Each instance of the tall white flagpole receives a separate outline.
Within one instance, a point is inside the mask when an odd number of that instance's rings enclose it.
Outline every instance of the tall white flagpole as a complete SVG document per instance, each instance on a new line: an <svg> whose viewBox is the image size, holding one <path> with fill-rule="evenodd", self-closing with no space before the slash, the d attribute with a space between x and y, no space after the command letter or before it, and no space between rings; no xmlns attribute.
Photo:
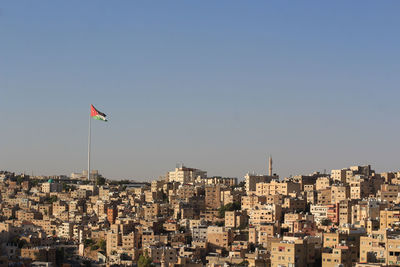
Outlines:
<svg viewBox="0 0 400 267"><path fill-rule="evenodd" d="M87 176L89 181L90 181L90 158L91 142L91 114L89 114L89 125L88 142L88 172Z"/></svg>

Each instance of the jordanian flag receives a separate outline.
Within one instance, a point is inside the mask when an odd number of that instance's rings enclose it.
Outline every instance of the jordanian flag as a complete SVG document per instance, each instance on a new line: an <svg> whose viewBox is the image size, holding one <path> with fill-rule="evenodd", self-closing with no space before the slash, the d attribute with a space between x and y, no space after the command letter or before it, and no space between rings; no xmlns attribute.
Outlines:
<svg viewBox="0 0 400 267"><path fill-rule="evenodd" d="M107 121L106 116L107 115L99 111L92 105L91 106L91 117L97 120L106 121Z"/></svg>

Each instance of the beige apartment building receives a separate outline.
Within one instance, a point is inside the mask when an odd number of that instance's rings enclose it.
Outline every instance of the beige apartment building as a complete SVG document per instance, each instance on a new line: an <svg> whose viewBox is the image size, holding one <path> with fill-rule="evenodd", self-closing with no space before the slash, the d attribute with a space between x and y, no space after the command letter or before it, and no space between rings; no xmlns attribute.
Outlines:
<svg viewBox="0 0 400 267"><path fill-rule="evenodd" d="M54 202L52 207L53 215L58 215L64 212L68 211L68 204L64 201L59 200L59 201Z"/></svg>
<svg viewBox="0 0 400 267"><path fill-rule="evenodd" d="M20 221L32 221L38 219L42 219L42 214L36 211L32 210L28 211L23 210L19 210L15 212L17 219Z"/></svg>
<svg viewBox="0 0 400 267"><path fill-rule="evenodd" d="M331 204L336 204L343 200L347 200L350 196L350 190L349 186L341 184L342 185L336 184L335 184L331 186Z"/></svg>
<svg viewBox="0 0 400 267"><path fill-rule="evenodd" d="M290 212L297 211L301 211L306 209L307 203L306 199L301 198L285 197L283 201L282 208L286 210L284 211ZM279 202L275 202L274 204L280 204Z"/></svg>
<svg viewBox="0 0 400 267"><path fill-rule="evenodd" d="M49 181L42 184L42 192L46 193L57 192L61 192L62 190L62 185L60 183L56 183L51 180L49 180Z"/></svg>
<svg viewBox="0 0 400 267"><path fill-rule="evenodd" d="M58 236L62 238L69 239L73 237L73 235L74 223L68 222L63 222L57 230L57 232Z"/></svg>
<svg viewBox="0 0 400 267"><path fill-rule="evenodd" d="M362 236L360 239L360 263L380 263L392 266L400 266L400 239L398 233L392 233L385 230L379 231L375 231L371 234L367 236Z"/></svg>
<svg viewBox="0 0 400 267"><path fill-rule="evenodd" d="M370 185L369 181L365 178L361 177L363 176L356 175L356 176L351 177L348 182L350 185L350 198L353 199L362 199L368 197L370 193Z"/></svg>
<svg viewBox="0 0 400 267"><path fill-rule="evenodd" d="M282 215L282 208L280 205L270 204L266 204L264 205L260 205L258 206L254 209L249 211L249 224L252 225L260 225L268 223L275 223L275 222L280 220Z"/></svg>
<svg viewBox="0 0 400 267"><path fill-rule="evenodd" d="M340 266L347 267L352 267L357 261L357 257L353 256L354 249L359 249L354 247L353 246L353 251L351 247L344 245L339 245L332 248L324 248L324 249L322 253L322 266L327 267L336 267Z"/></svg>
<svg viewBox="0 0 400 267"><path fill-rule="evenodd" d="M107 255L110 255L114 251L116 252L117 251L119 246L121 246L121 242L122 240L118 225L112 225L107 233L106 240L106 251Z"/></svg>
<svg viewBox="0 0 400 267"><path fill-rule="evenodd" d="M326 188L319 191L317 191L317 203L320 205L326 205L331 204L331 190L330 188Z"/></svg>
<svg viewBox="0 0 400 267"><path fill-rule="evenodd" d="M188 183L192 183L198 178L205 178L207 177L207 173L208 172L193 168L188 168L184 166L180 167L174 169L176 170L168 172L166 176L166 180L170 182L178 182L182 184Z"/></svg>
<svg viewBox="0 0 400 267"><path fill-rule="evenodd" d="M396 178L396 173L394 172L383 172L385 173L381 173L380 175L384 180L385 183L392 183L392 179Z"/></svg>
<svg viewBox="0 0 400 267"><path fill-rule="evenodd" d="M151 246L147 248L146 249L146 250L150 258L152 258L153 263L157 264L161 263L166 265L164 266L169 266L178 263L178 254L177 249L170 247L159 247Z"/></svg>
<svg viewBox="0 0 400 267"><path fill-rule="evenodd" d="M310 209L310 213L314 216L314 220L318 223L322 221L323 220L328 218L328 207L325 205L311 205Z"/></svg>
<svg viewBox="0 0 400 267"><path fill-rule="evenodd" d="M390 203L394 203L397 202L400 190L400 185L384 184L382 184L379 191L378 190L377 197L382 201L386 201Z"/></svg>
<svg viewBox="0 0 400 267"><path fill-rule="evenodd" d="M317 198L318 196L317 191L307 191L305 195L307 202L308 203L313 204L313 205L317 204Z"/></svg>
<svg viewBox="0 0 400 267"><path fill-rule="evenodd" d="M179 199L186 199L194 196L198 194L198 188L196 187L191 186L187 185L182 185L176 190L176 194Z"/></svg>
<svg viewBox="0 0 400 267"><path fill-rule="evenodd" d="M224 249L222 248L229 250L229 247L233 240L233 236L231 231L229 228L214 226L209 226L207 229L207 242L211 251L215 251L219 249Z"/></svg>
<svg viewBox="0 0 400 267"><path fill-rule="evenodd" d="M200 182L202 182L207 185L224 185L229 187L237 184L237 178L219 177L208 177L206 178L201 178L197 180Z"/></svg>
<svg viewBox="0 0 400 267"><path fill-rule="evenodd" d="M221 198L222 205L226 205L226 204L235 202L239 202L241 201L241 197L244 195L242 191L233 191L229 188L225 188L221 193Z"/></svg>
<svg viewBox="0 0 400 267"><path fill-rule="evenodd" d="M356 202L356 201L348 199L344 200L340 200L338 205L339 209L339 217L338 219L339 225L348 224L350 224L352 220L352 207Z"/></svg>
<svg viewBox="0 0 400 267"><path fill-rule="evenodd" d="M331 183L331 179L328 177L319 177L316 181L316 182L315 188L317 191L329 188Z"/></svg>
<svg viewBox="0 0 400 267"><path fill-rule="evenodd" d="M327 232L323 233L323 246L325 247L334 248L343 244L345 244L348 246L353 246L357 248L359 247L360 242L360 238L363 234L363 232L356 231L352 231L348 232L342 230L338 230L335 232ZM358 257L358 251L356 251L355 256L356 260Z"/></svg>
<svg viewBox="0 0 400 267"><path fill-rule="evenodd" d="M315 262L315 251L314 244L308 244L306 240L302 239L296 239L294 240L284 241L271 243L271 267L305 267Z"/></svg>
<svg viewBox="0 0 400 267"><path fill-rule="evenodd" d="M399 228L400 226L400 209L396 209L388 210L390 209L386 209L384 210L380 210L380 215L379 219L380 223L380 229L383 230L394 227Z"/></svg>
<svg viewBox="0 0 400 267"><path fill-rule="evenodd" d="M249 174L249 173L245 175L245 186L247 195L249 195L256 192L256 185L259 183L267 183L271 181L272 179L276 179L276 177L272 176L265 175L261 175Z"/></svg>
<svg viewBox="0 0 400 267"><path fill-rule="evenodd" d="M266 183L257 183L256 186L256 195L260 196L277 195L281 195L286 196L290 194L296 194L300 193L301 189L301 185L298 183L292 181L282 182L275 180L270 181L272 182Z"/></svg>
<svg viewBox="0 0 400 267"><path fill-rule="evenodd" d="M249 195L247 196L242 196L241 201L241 206L242 210L249 210L253 209L257 206L259 205L266 204L266 196Z"/></svg>
<svg viewBox="0 0 400 267"><path fill-rule="evenodd" d="M341 169L337 170L331 170L331 178L334 182L335 181L342 183L345 183L346 181L346 173L348 169Z"/></svg>
<svg viewBox="0 0 400 267"><path fill-rule="evenodd" d="M365 226L367 221L370 219L379 219L380 215L380 210L384 209L387 205L387 204L379 202L375 200L369 200L367 201L360 201L356 204L351 206L352 212L352 224L360 224L361 226Z"/></svg>
<svg viewBox="0 0 400 267"><path fill-rule="evenodd" d="M236 211L226 211L225 214L225 227L236 228L238 228L247 224L247 215L246 211L238 211L234 210Z"/></svg>
<svg viewBox="0 0 400 267"><path fill-rule="evenodd" d="M48 262L52 262L54 265L56 262L56 250L55 248L45 247L37 247L29 248L31 247L27 247L25 248L21 248L21 257L24 258L29 258L33 261Z"/></svg>
<svg viewBox="0 0 400 267"><path fill-rule="evenodd" d="M205 202L206 208L216 209L220 208L222 204L221 197L221 187L220 185L216 185L214 186L206 186L205 189Z"/></svg>
<svg viewBox="0 0 400 267"><path fill-rule="evenodd" d="M254 244L259 243L263 245L265 248L265 244L270 243L277 234L280 233L281 227L280 222L275 222L277 223L269 223L261 225L254 226L250 226L249 229L249 243L253 243ZM280 242L281 238L279 238Z"/></svg>

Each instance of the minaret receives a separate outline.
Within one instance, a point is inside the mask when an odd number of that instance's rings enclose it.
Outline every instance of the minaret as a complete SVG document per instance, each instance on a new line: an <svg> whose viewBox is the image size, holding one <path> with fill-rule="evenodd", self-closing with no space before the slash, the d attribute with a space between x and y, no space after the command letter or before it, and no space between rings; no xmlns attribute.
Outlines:
<svg viewBox="0 0 400 267"><path fill-rule="evenodd" d="M272 176L272 156L270 156L269 159L269 176Z"/></svg>

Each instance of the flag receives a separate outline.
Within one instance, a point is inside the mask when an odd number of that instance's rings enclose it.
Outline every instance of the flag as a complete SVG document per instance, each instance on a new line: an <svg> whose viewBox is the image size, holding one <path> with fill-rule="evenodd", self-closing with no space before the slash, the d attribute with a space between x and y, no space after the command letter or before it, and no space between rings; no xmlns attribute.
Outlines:
<svg viewBox="0 0 400 267"><path fill-rule="evenodd" d="M99 111L92 105L91 106L91 117L97 120L106 121L107 121L106 116L107 115Z"/></svg>

